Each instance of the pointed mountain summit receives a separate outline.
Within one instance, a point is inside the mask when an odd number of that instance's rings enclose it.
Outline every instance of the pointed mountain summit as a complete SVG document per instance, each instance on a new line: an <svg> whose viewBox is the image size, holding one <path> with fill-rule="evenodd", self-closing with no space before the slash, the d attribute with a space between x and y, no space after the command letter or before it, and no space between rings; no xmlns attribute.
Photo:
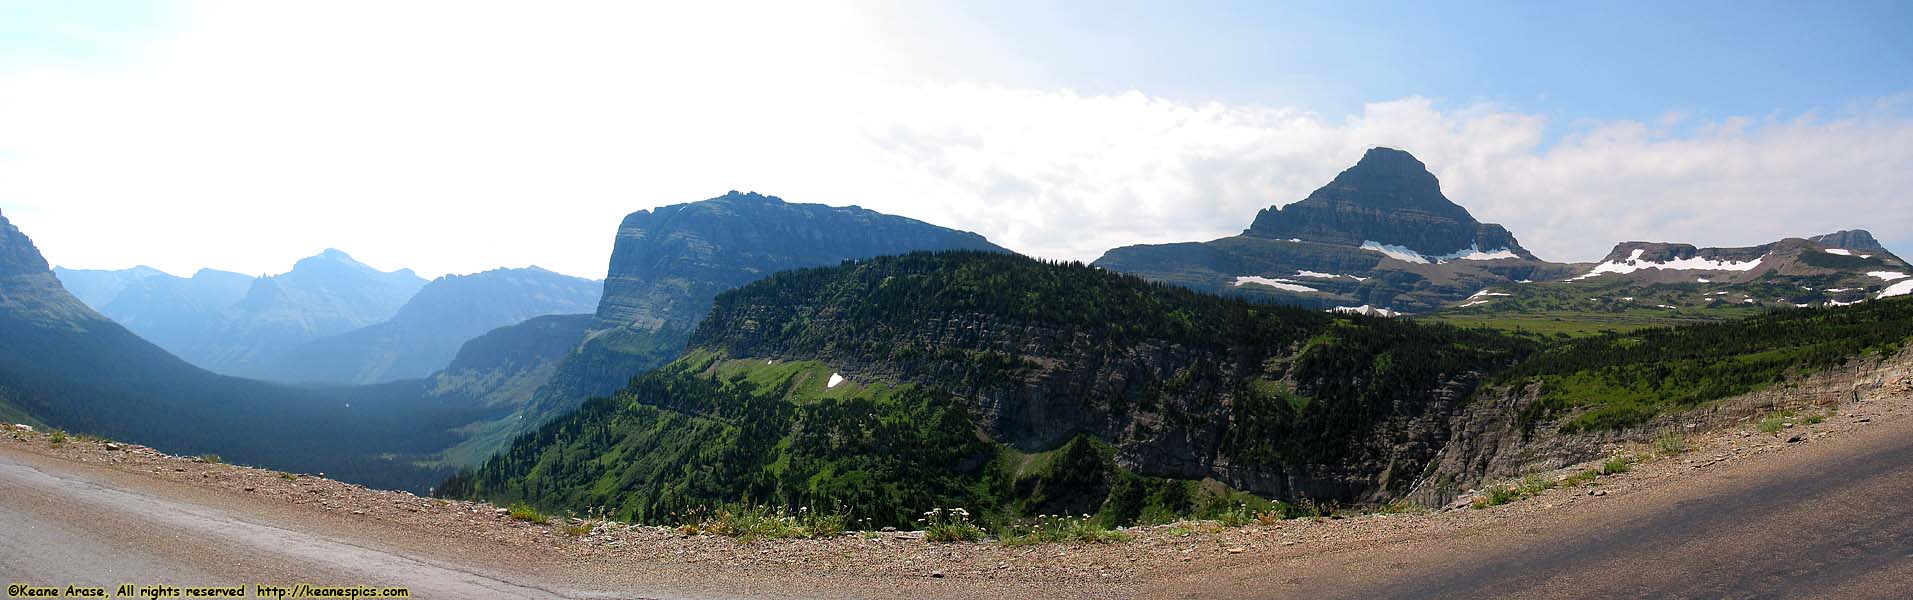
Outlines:
<svg viewBox="0 0 1913 600"><path fill-rule="evenodd" d="M1504 253L1533 261L1535 257L1520 245L1508 231L1499 225L1479 223L1468 211L1442 195L1438 181L1425 165L1407 152L1379 146L1368 151L1359 162L1297 203L1261 210L1245 234L1274 239L1295 239L1332 244L1404 248L1434 261L1474 255Z"/></svg>
<svg viewBox="0 0 1913 600"><path fill-rule="evenodd" d="M1487 285L1562 278L1576 274L1574 267L1540 261L1500 225L1482 223L1442 193L1438 180L1421 161L1399 149L1370 148L1356 164L1298 202L1262 209L1242 235L1205 242L1132 246L1113 249L1095 262L1097 266L1196 289L1315 308L1388 314L1424 312L1470 296Z"/></svg>

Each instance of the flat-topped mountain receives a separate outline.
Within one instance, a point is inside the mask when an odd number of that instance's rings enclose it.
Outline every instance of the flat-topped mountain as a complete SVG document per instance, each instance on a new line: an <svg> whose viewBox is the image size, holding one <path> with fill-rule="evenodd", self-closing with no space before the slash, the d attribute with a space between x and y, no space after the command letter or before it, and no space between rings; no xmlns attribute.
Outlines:
<svg viewBox="0 0 1913 600"><path fill-rule="evenodd" d="M1374 147L1356 164L1300 201L1260 211L1248 229L1239 235L1207 242L1130 246L1111 250L1094 263L1098 266L1206 291L1324 309L1377 310L1413 313L1430 311L1466 297L1485 285L1563 278L1577 273L1576 267L1540 261L1500 225L1482 223L1440 191L1438 179L1418 160L1404 151Z"/></svg>
<svg viewBox="0 0 1913 600"><path fill-rule="evenodd" d="M633 212L620 223L594 325L529 404L478 435L454 454L481 457L503 447L514 436L576 408L587 398L613 393L635 376L675 359L717 295L780 271L921 250L966 249L1005 251L981 236L856 207L790 203L774 196L733 191L717 198Z"/></svg>

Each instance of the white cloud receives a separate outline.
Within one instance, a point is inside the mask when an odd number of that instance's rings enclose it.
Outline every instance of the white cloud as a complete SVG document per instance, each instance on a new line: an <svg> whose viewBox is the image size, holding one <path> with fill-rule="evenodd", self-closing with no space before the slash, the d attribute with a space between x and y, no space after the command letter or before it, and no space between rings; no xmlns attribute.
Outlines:
<svg viewBox="0 0 1913 600"><path fill-rule="evenodd" d="M1913 189L1913 127L1903 98L1850 108L1833 117L1728 117L1711 122L1671 111L1655 122L1558 123L1493 104L1454 106L1414 97L1368 104L1361 113L1337 119L1287 107L1178 103L1137 92L1109 95L897 80L898 71L854 9L812 4L672 8L616 3L515 11L496 5L381 4L378 19L307 4L208 4L176 35L152 41L112 68L64 66L0 72L0 204L58 263L81 266L153 265L178 272L209 265L251 272L281 271L298 257L335 245L381 267L413 266L429 274L533 263L580 275L601 276L616 222L631 210L710 197L729 189L762 191L795 201L858 205L980 232L1012 248L1047 257L1089 260L1118 245L1209 239L1239 232L1259 209L1300 199L1376 144L1409 149L1435 170L1450 196L1483 219L1507 224L1531 250L1549 259L1595 260L1615 242L1637 238L1728 246L1861 226L1899 244L1913 223L1903 190Z"/></svg>

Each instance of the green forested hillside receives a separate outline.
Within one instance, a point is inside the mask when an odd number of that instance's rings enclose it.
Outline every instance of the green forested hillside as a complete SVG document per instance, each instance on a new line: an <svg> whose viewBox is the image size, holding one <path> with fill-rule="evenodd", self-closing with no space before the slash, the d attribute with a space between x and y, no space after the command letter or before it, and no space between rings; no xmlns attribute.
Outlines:
<svg viewBox="0 0 1913 600"><path fill-rule="evenodd" d="M722 504L839 507L871 525L903 525L928 508L960 505L991 517L1096 512L1112 524L1186 514L1242 491L1283 499L1359 500L1385 496L1408 484L1416 463L1431 458L1439 421L1464 400L1478 372L1504 367L1530 350L1526 343L1493 333L1245 303L1074 264L1054 264L998 253L954 252L887 257L782 273L724 295L695 334L688 356L522 438L471 476L449 482L447 493L568 510L602 507L629 519L670 522L690 511Z"/></svg>
<svg viewBox="0 0 1913 600"><path fill-rule="evenodd" d="M1868 353L1897 352L1913 334L1913 299L1895 298L1836 308L1784 309L1741 320L1603 335L1541 351L1502 377L1508 383L1540 383L1543 395L1525 417L1530 424L1547 417L1566 416L1561 427L1568 431L1620 427L1643 422L1662 412L1696 407L1705 402L1741 394L1848 361Z"/></svg>

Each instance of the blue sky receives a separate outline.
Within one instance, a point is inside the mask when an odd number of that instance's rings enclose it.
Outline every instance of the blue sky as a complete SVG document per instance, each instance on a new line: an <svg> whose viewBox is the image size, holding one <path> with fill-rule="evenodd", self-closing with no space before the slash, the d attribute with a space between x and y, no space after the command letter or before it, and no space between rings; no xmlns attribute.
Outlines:
<svg viewBox="0 0 1913 600"><path fill-rule="evenodd" d="M1093 94L1137 89L1172 99L1304 106L1334 116L1358 112L1363 102L1417 95L1457 102L1484 101L1560 119L1654 119L1671 110L1717 116L1799 112L1837 107L1849 101L1905 93L1913 73L1913 3L1903 2L1216 2L903 2L891 16L898 39L918 38L928 43L901 45L933 54L921 63L940 66L927 74L946 79L975 78L1012 86L1067 87Z"/></svg>
<svg viewBox="0 0 1913 600"><path fill-rule="evenodd" d="M1484 220L1503 223L1544 259L1594 260L1625 239L1740 246L1861 226L1900 250L1913 248L1913 80L1913 2L1739 3L986 2L641 3L381 3L7 2L0 7L0 203L59 265L110 269L144 263L181 274L203 266L270 274L326 247L340 247L377 266L440 274L536 264L575 275L601 277L617 220L630 211L751 189L809 203L854 204L979 232L1011 248L1049 258L1092 260L1112 246L1207 239L1239 232L1260 208L1298 200L1376 144L1413 151L1442 179L1448 195Z"/></svg>

